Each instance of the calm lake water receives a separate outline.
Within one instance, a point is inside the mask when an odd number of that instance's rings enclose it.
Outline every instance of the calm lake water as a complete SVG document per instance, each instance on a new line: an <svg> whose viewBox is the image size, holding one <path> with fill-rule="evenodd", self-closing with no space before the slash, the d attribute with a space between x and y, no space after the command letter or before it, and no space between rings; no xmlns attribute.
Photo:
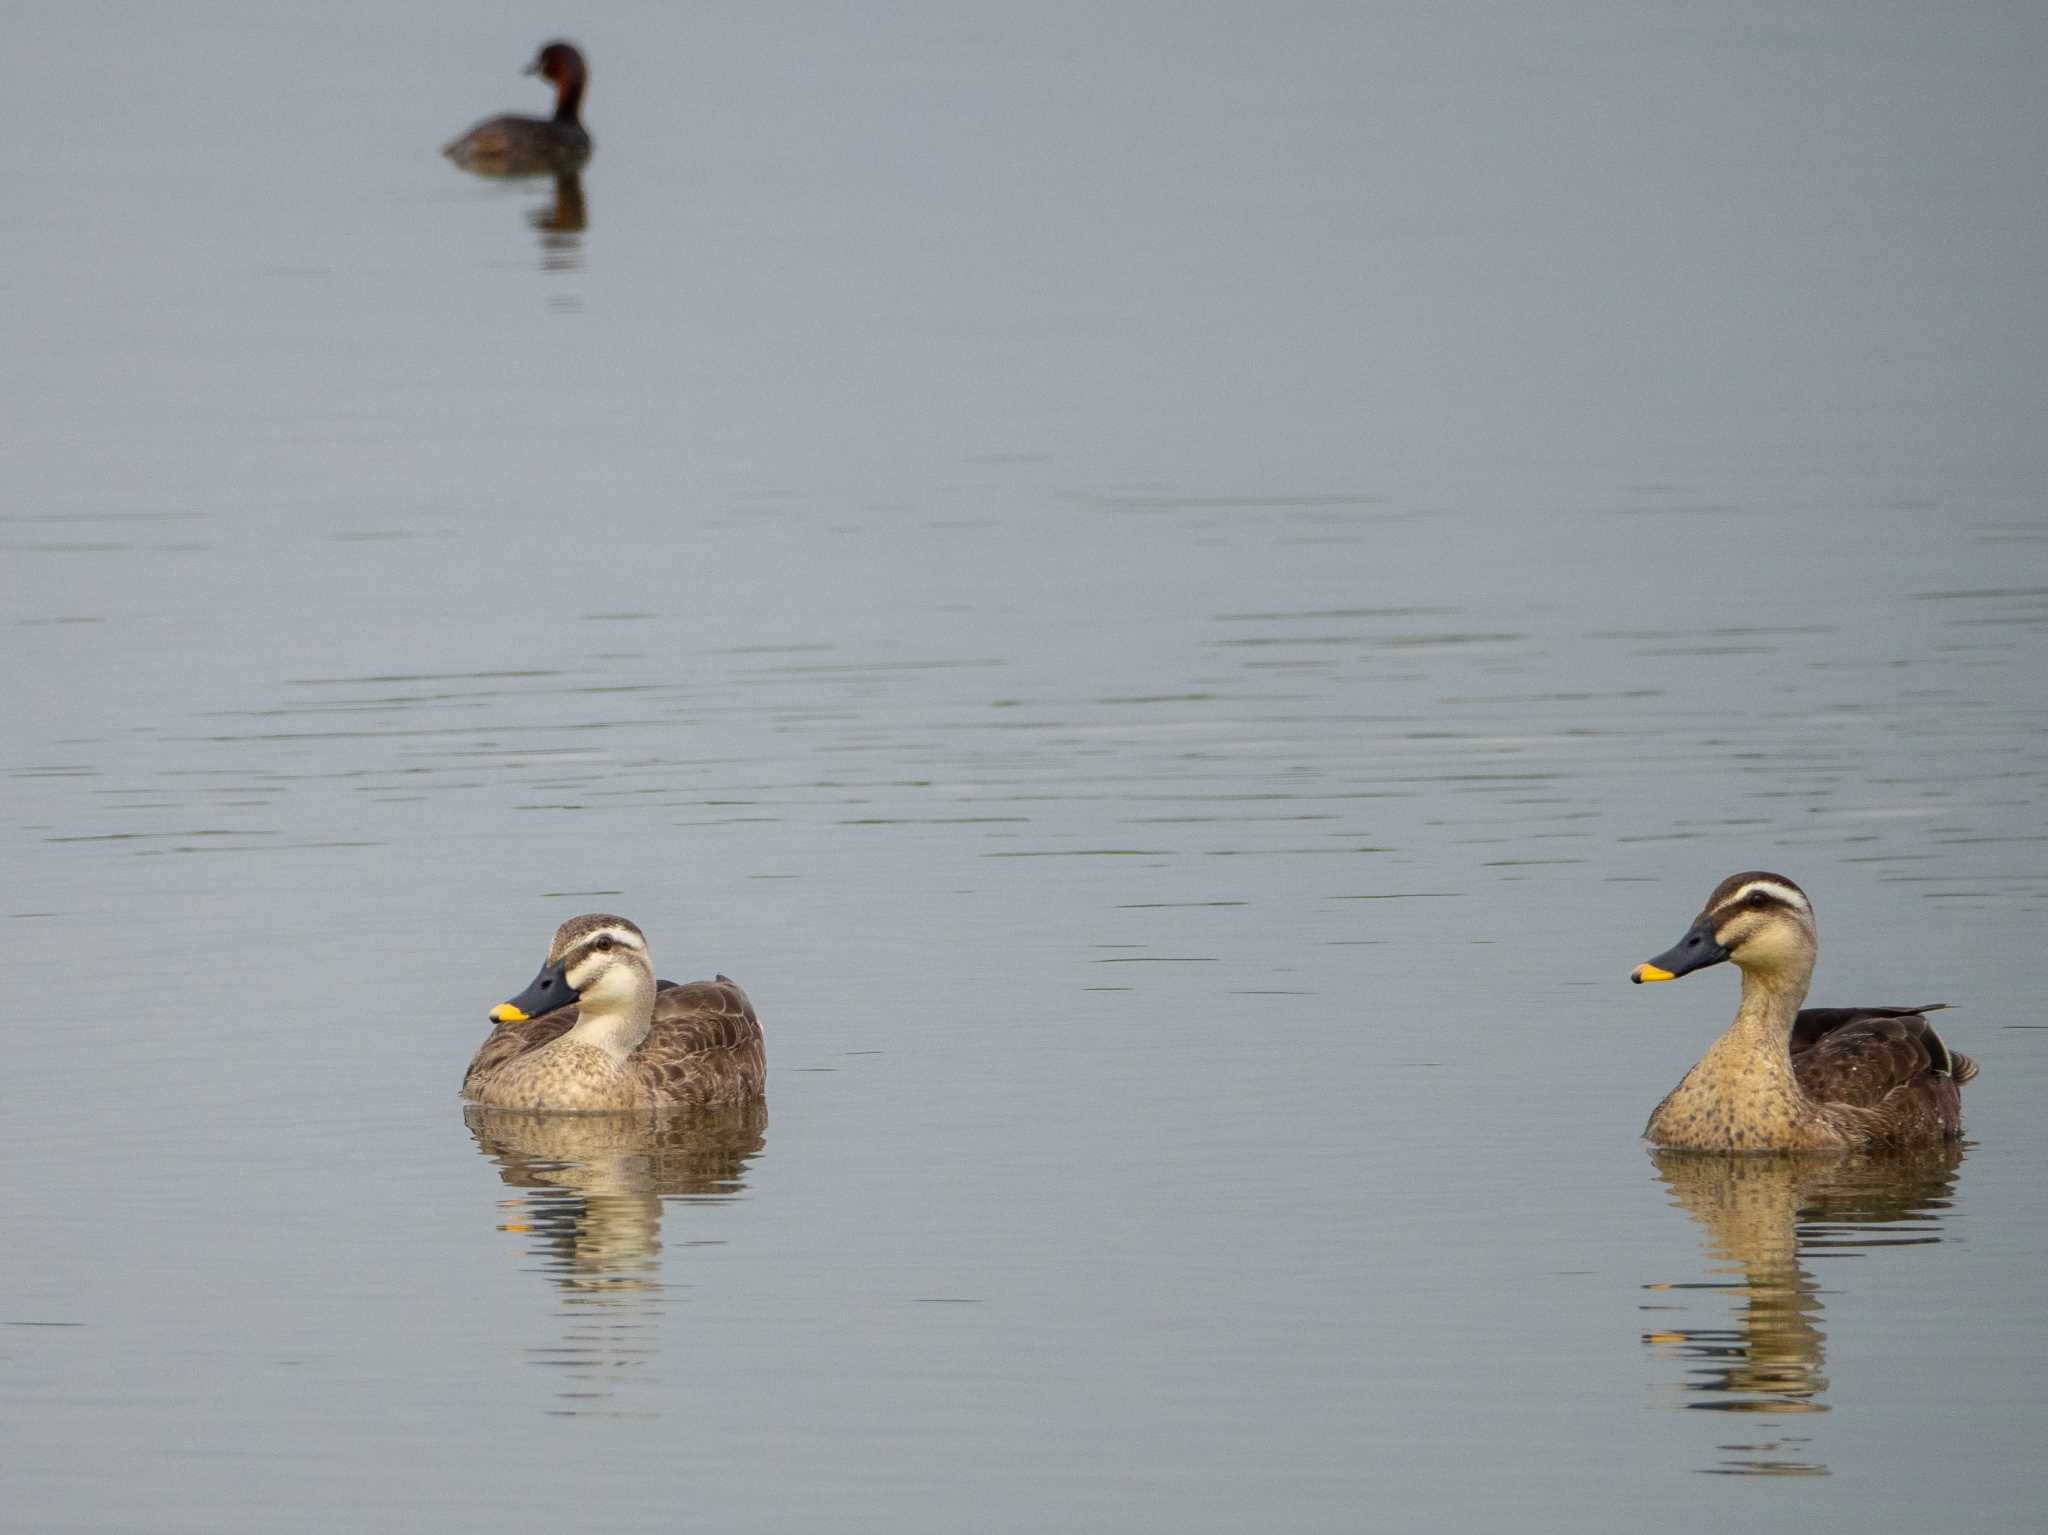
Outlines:
<svg viewBox="0 0 2048 1535"><path fill-rule="evenodd" d="M744 1531L2022 1529L2045 1506L2048 1025L2037 967L2048 908L2048 551L2040 10L1595 4L637 7L582 19L520 7L42 7L9 26L10 195L0 207L5 914L13 967L0 1325L0 1493L24 1531L677 1529ZM1956 1003L1944 1032L1983 1064L1958 1152L1886 1164L1652 1158L1641 1122L1734 1010L1732 972L1630 988L1722 875L1759 866L1799 879L1821 913L1819 1002ZM664 974L739 976L769 1033L769 1112L681 1122L465 1114L455 1090L491 1005L525 984L560 919L593 908L637 919ZM518 67L565 27L591 56L594 160L577 187L466 178L434 151L480 116L544 105Z"/></svg>

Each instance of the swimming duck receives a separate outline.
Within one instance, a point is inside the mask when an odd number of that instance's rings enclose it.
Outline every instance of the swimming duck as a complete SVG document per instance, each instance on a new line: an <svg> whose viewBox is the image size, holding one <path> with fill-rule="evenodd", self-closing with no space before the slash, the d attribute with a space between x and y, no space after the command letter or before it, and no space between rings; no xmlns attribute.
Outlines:
<svg viewBox="0 0 2048 1535"><path fill-rule="evenodd" d="M524 992L490 1011L496 1028L476 1053L465 1074L463 1096L490 1106L535 1110L616 1110L760 1103L763 1097L765 1066L762 1033L753 1008L741 986L725 977L679 985L655 979L642 930L626 919L607 914L588 914L562 923L555 936L545 965Z"/></svg>
<svg viewBox="0 0 2048 1535"><path fill-rule="evenodd" d="M479 174L513 176L575 169L589 158L593 145L577 114L587 82L587 69L582 55L572 44L556 40L545 45L525 72L548 80L556 87L557 101L553 119L506 115L483 121L444 148L443 153L461 167Z"/></svg>
<svg viewBox="0 0 2048 1535"><path fill-rule="evenodd" d="M1723 880L1680 943L1632 971L1634 982L1662 982L1731 959L1742 972L1741 1002L1733 1023L1654 1111L1643 1134L1660 1147L1718 1151L1792 1151L1919 1146L1955 1139L1961 1134L1960 1086L1979 1069L1969 1057L1950 1051L1924 1016L1945 1006L1802 1009L1818 953L1812 903L1798 886L1782 875L1752 870Z"/></svg>

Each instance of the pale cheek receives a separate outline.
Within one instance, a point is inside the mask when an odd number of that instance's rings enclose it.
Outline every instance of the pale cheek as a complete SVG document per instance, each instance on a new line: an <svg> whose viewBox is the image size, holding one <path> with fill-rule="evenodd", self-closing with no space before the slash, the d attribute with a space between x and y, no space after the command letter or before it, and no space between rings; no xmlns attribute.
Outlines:
<svg viewBox="0 0 2048 1535"><path fill-rule="evenodd" d="M1780 931L1768 931L1741 945L1743 959L1753 962L1759 961L1772 964L1786 963L1795 958L1800 948L1788 935Z"/></svg>
<svg viewBox="0 0 2048 1535"><path fill-rule="evenodd" d="M580 994L598 1002L606 1002L630 996L631 984L626 967L619 965L608 965L601 967L592 967L587 984L572 981Z"/></svg>

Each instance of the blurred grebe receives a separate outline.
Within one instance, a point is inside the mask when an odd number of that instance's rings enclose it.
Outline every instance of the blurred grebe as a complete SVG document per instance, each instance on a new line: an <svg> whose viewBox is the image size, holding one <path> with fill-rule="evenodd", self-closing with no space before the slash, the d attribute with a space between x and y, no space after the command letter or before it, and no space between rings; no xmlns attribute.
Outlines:
<svg viewBox="0 0 2048 1535"><path fill-rule="evenodd" d="M463 169L486 175L525 175L573 169L585 163L592 150L591 138L579 121L578 112L587 81L587 69L581 53L565 40L545 44L526 71L554 83L557 95L556 110L551 120L510 114L486 120L444 148L443 153Z"/></svg>

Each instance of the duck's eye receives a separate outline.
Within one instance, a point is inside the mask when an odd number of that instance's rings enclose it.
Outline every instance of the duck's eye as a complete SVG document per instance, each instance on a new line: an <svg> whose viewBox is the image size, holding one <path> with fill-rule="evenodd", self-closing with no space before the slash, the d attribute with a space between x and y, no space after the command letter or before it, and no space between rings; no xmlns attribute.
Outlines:
<svg viewBox="0 0 2048 1535"><path fill-rule="evenodd" d="M1770 898L1764 891L1751 891L1747 903L1754 908L1760 908L1770 904Z"/></svg>
<svg viewBox="0 0 2048 1535"><path fill-rule="evenodd" d="M600 951L610 951L614 946L614 941L609 935L602 935L594 940L593 947Z"/></svg>

